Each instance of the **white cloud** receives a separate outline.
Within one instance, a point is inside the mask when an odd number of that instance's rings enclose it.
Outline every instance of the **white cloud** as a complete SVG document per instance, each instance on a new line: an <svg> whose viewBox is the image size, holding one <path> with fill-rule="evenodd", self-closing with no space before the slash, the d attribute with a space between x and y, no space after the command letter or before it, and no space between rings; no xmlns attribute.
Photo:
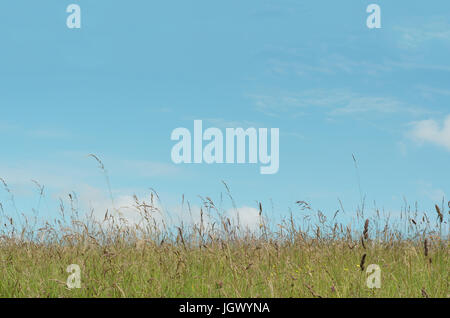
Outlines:
<svg viewBox="0 0 450 318"><path fill-rule="evenodd" d="M386 72L390 72L393 70L392 66L385 63L379 63L368 60L357 60L348 58L342 55L336 54L327 55L326 58L322 57L318 57L307 63L303 62L299 57L292 54L287 54L292 58L285 60L278 58L272 58L267 61L269 71L279 75L286 75L291 74L302 77L320 74L324 75L349 74L353 75L358 74L371 75L375 75Z"/></svg>
<svg viewBox="0 0 450 318"><path fill-rule="evenodd" d="M449 24L443 20L438 21L434 21L433 23L428 23L423 25L419 27L395 27L394 30L400 33L399 44L401 48L409 49L416 48L422 45L423 43L435 40L439 41L450 42L450 31Z"/></svg>
<svg viewBox="0 0 450 318"><path fill-rule="evenodd" d="M339 107L331 113L338 114L343 114L360 113L367 112L390 113L394 113L404 111L411 111L406 109L404 105L396 99L380 97L372 97L356 96L351 99L349 99L343 107Z"/></svg>
<svg viewBox="0 0 450 318"><path fill-rule="evenodd" d="M354 92L343 90L324 90L319 89L315 90L311 90L295 93L287 92L271 95L248 95L254 102L257 110L268 115L277 116L284 112L288 112L293 117L304 114L310 108L321 108L330 115L345 115L367 113L378 113L389 114L398 113L414 115L421 114L430 113L430 111L414 106L408 105L397 99L392 97L365 96Z"/></svg>
<svg viewBox="0 0 450 318"><path fill-rule="evenodd" d="M410 132L410 136L415 140L420 143L431 143L445 148L450 151L450 114L445 119L442 126L436 121L431 119L427 120L424 120L412 123L413 127Z"/></svg>
<svg viewBox="0 0 450 318"><path fill-rule="evenodd" d="M437 95L446 96L450 96L450 89L446 89L438 88L427 86L422 85L417 87L420 91L423 97L429 98L433 97Z"/></svg>
<svg viewBox="0 0 450 318"><path fill-rule="evenodd" d="M436 188L432 183L424 181L420 181L418 182L419 190L420 194L425 196L435 202L441 202L445 197L446 199L446 195L445 191L440 188Z"/></svg>
<svg viewBox="0 0 450 318"><path fill-rule="evenodd" d="M256 231L259 227L260 221L259 212L256 208L244 206L236 209L229 209L226 213L227 217L229 217L231 222L236 225L239 224L241 228L245 230L247 229L251 231Z"/></svg>
<svg viewBox="0 0 450 318"><path fill-rule="evenodd" d="M119 217L129 225L147 224L142 215L143 209L137 207L136 201L133 194L122 193L114 195L114 205L111 199L104 190L86 186L78 195L80 209L88 213L92 210L95 218L99 221L104 220L106 211L117 220ZM175 204L164 206L160 203L156 196L153 197L153 203L151 203L150 194L143 196L138 196L138 202L141 204L151 205L155 208L150 214L159 229L163 230L163 222L167 227L182 226L192 229L194 225L200 226L202 219L205 229L212 228L213 223L218 223L218 216L212 209L209 214L203 207L203 216L199 205L185 205ZM241 230L245 231L247 230L254 231L258 229L260 222L259 212L256 208L245 206L235 208L230 208L223 213L222 217L230 219L232 226L236 226L239 224Z"/></svg>

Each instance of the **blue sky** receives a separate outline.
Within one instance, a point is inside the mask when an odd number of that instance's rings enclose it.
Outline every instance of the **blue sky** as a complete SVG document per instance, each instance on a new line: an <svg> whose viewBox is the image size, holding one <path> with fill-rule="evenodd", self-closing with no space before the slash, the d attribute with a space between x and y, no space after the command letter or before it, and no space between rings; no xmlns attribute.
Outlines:
<svg viewBox="0 0 450 318"><path fill-rule="evenodd" d="M198 195L219 199L224 190L221 179L228 183L238 206L255 207L258 200L276 215L285 215L290 207L296 210L295 202L302 199L331 216L339 207L339 198L350 217L361 199L352 153L357 159L361 189L370 211L375 205L396 214L404 204L404 199L428 211L450 193L450 116L450 2L433 0L432 5L424 1L234 1L157 1L55 0L39 1L7 0L0 3L0 71L1 142L0 175L11 187L19 210L26 213L38 203L38 191L31 179L46 186L46 197L40 208L43 216L55 216L59 198L74 190L85 203L94 204L108 197L105 181L94 160L86 156L92 152L102 159L108 171L114 196L126 200L131 194L148 195L150 187L156 189L167 206L179 205L182 194L194 204L201 204ZM169 154L174 143L170 138L171 131L179 126L193 129L193 119L202 119L205 127L260 127L280 129L280 169L276 175L259 175L259 165L174 165ZM66 8L71 2L81 6L82 29L68 29ZM368 29L366 8L372 2L381 6L382 29ZM9 194L2 190L0 199L6 211L12 210Z"/></svg>

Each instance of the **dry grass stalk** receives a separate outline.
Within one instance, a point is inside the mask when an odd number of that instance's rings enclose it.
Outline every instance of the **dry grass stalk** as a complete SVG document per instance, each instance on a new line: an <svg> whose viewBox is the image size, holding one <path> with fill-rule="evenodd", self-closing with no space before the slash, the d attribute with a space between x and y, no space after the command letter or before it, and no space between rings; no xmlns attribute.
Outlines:
<svg viewBox="0 0 450 318"><path fill-rule="evenodd" d="M309 291L313 297L319 298L323 298L322 296L318 294L314 291L313 287L307 284L305 284L305 286Z"/></svg>
<svg viewBox="0 0 450 318"><path fill-rule="evenodd" d="M367 241L369 238L368 227L369 229L369 219L366 219L364 227L363 235L365 240Z"/></svg>
<svg viewBox="0 0 450 318"><path fill-rule="evenodd" d="M360 265L361 271L364 271L365 267L364 268L366 257L366 253L364 254L363 255L361 259Z"/></svg>
<svg viewBox="0 0 450 318"><path fill-rule="evenodd" d="M429 296L424 287L423 289L422 287L421 292L423 297L425 298L429 298Z"/></svg>
<svg viewBox="0 0 450 318"><path fill-rule="evenodd" d="M440 223L444 222L443 221L443 215L438 205L435 205L435 208L439 218Z"/></svg>
<svg viewBox="0 0 450 318"><path fill-rule="evenodd" d="M425 257L427 257L429 252L429 247L428 240L429 239L425 238L424 243L424 251Z"/></svg>

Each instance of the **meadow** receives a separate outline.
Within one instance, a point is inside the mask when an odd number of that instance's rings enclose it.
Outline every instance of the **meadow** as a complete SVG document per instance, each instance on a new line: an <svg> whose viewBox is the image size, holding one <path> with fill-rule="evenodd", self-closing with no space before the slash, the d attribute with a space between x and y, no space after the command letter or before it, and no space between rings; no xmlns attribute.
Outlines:
<svg viewBox="0 0 450 318"><path fill-rule="evenodd" d="M401 217L405 224L397 222L394 228L378 213L371 218L362 219L362 211L357 212L362 224L358 229L338 223L335 216L331 221L319 211L312 211L306 202L297 202L302 214L302 223L292 215L280 224L272 225L264 216L264 208L259 204L260 225L258 229L248 230L224 216L211 199L204 199L199 222L172 228L157 222L154 215L161 212L154 202L153 192L150 202L141 201L136 197L135 209L141 213L141 222L130 223L123 215L117 217L107 211L102 221L92 216L79 217L76 211L61 211L61 217L39 228L29 222L19 229L12 219L3 214L0 244L0 297L339 297L449 297L449 265L447 212L437 205L432 216L404 210ZM380 267L381 288L368 288L366 270L371 263ZM80 268L80 288L69 289L67 266L76 263ZM317 224L312 223L317 215ZM216 217L210 216L215 211Z"/></svg>
<svg viewBox="0 0 450 318"><path fill-rule="evenodd" d="M340 201L340 208L331 216L313 208L305 201L295 201L296 209L289 212L287 217L278 222L270 219L266 210L261 203L257 203L257 225L252 228L242 225L239 218L232 218L223 207L222 194L218 205L209 197L200 197L202 203L196 216L190 203L182 196L181 211L189 217L171 223L155 189L144 200L134 196L132 206L85 213L80 211L75 194L68 194L69 205L60 200L58 215L53 220L39 219L37 215L31 216L19 215L12 192L4 180L0 179L11 200L14 217L0 205L0 297L6 298L51 297L120 297L137 298L184 297L188 298L219 297L235 298L312 297L318 298L405 297L450 298L449 277L449 226L450 202L436 204L431 211L420 211L417 205L403 207L399 215L393 216L378 208L368 215L363 200L355 212L346 211ZM92 155L105 175L112 202L114 202L106 171L100 159ZM223 181L226 196L236 210L236 205L228 185ZM44 195L44 187L35 182L40 191L39 203ZM341 215L352 215L351 222L341 221Z"/></svg>

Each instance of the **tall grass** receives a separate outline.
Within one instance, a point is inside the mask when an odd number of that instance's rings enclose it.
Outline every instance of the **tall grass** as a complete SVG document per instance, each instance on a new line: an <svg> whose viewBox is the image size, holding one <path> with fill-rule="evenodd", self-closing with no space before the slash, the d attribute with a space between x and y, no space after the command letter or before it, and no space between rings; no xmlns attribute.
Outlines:
<svg viewBox="0 0 450 318"><path fill-rule="evenodd" d="M199 221L176 224L168 221L167 212L161 206L157 192L152 190L148 198L142 200L135 196L132 208L140 217L132 220L119 208L104 212L101 217L93 211L86 216L79 212L73 194L69 195L70 208L61 203L58 217L53 220L39 220L37 216L18 219L1 210L0 251L0 297L449 297L448 213L443 206L437 206L431 215L406 206L397 220L377 210L372 217L366 218L362 208L356 212L357 220L351 225L339 221L339 210L330 218L320 211L314 211L306 201L297 201L297 210L276 224L267 218L263 204L257 203L258 214L257 227L250 229L240 224L239 219L233 219L209 197L202 199ZM381 270L381 288L368 289L366 268L371 264L377 264ZM69 274L65 270L72 263L81 267L81 288L69 289L66 283ZM182 198L183 213L192 214L190 204ZM235 209L235 204L228 185L224 183L227 194ZM43 188L37 183L42 197ZM18 213L14 203L13 212Z"/></svg>

